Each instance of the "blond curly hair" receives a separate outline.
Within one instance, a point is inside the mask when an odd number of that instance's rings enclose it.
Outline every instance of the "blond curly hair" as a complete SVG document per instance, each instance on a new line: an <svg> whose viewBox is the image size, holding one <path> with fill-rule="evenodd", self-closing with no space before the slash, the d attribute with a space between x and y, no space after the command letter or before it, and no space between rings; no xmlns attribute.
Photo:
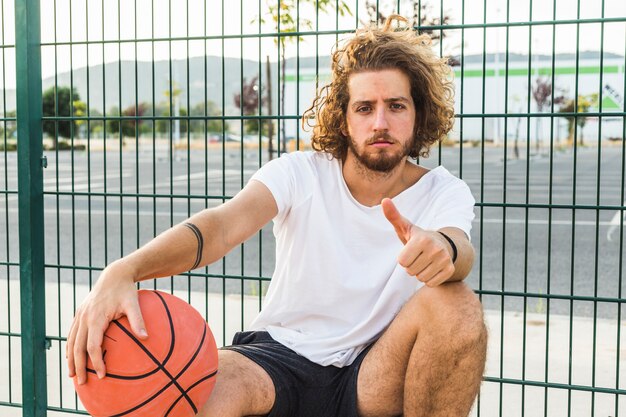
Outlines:
<svg viewBox="0 0 626 417"><path fill-rule="evenodd" d="M418 35L412 28L394 29L391 24L394 20L409 22L399 15L391 15L382 28L370 27L356 31L355 35L332 54L332 77L330 83L321 88L311 107L303 114L303 126L313 127L312 144L313 149L329 153L335 158L344 160L349 146L349 138L342 133L347 131L346 112L349 100L348 81L350 76L355 73L391 69L398 69L404 72L410 80L411 94L416 110L416 121L414 129L414 142L408 155L413 158L427 157L432 144L442 139L452 129L454 117L453 99L454 95L452 73L446 59L436 56L431 49L431 38L427 35Z"/></svg>

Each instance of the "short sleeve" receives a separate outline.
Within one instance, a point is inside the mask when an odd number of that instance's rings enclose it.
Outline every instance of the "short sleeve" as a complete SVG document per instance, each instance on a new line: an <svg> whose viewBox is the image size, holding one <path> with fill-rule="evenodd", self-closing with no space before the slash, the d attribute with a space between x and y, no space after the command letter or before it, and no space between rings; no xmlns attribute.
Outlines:
<svg viewBox="0 0 626 417"><path fill-rule="evenodd" d="M287 216L291 209L299 204L310 195L314 173L311 163L311 154L303 152L283 153L280 158L272 160L263 166L251 177L250 181L258 181L267 186L276 201L278 213L274 220L279 221Z"/></svg>
<svg viewBox="0 0 626 417"><path fill-rule="evenodd" d="M475 216L474 211L475 200L468 185L463 181L455 177L451 177L451 180L443 187L441 192L437 196L434 202L433 207L436 213L430 226L431 230L437 230L446 227L455 227L464 231L469 239L473 220Z"/></svg>

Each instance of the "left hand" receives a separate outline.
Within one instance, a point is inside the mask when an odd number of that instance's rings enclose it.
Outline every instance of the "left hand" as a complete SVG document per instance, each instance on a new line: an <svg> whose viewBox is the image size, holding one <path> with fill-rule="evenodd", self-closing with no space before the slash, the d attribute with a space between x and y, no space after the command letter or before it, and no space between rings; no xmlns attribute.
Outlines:
<svg viewBox="0 0 626 417"><path fill-rule="evenodd" d="M390 199L386 198L381 202L384 215L393 226L399 238L404 245L398 256L398 263L405 268L408 274L412 275L429 287L435 287L447 281L455 273L455 267L452 261L450 244L438 232L425 230L413 224L402 216Z"/></svg>

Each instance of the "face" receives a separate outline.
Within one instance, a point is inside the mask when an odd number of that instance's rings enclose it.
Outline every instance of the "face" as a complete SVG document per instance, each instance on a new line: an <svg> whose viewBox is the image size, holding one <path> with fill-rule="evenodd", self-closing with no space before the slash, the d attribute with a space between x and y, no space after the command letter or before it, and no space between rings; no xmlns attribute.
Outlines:
<svg viewBox="0 0 626 417"><path fill-rule="evenodd" d="M371 170L379 172L390 172L405 160L413 143L414 128L416 115L411 93L410 79L402 71L395 69L357 73L351 75L348 81L349 101L346 113L347 132L343 132L349 138L349 148L345 163L357 163Z"/></svg>

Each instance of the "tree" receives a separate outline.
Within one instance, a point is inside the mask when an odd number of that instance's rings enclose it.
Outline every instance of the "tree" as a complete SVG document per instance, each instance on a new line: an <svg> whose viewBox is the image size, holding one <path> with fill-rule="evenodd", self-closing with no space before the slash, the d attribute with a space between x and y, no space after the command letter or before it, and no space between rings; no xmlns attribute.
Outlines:
<svg viewBox="0 0 626 417"><path fill-rule="evenodd" d="M302 4L307 3L315 7L320 12L324 14L328 13L331 9L335 9L339 16L352 15L350 8L344 0L268 0L268 15L271 19L274 29L280 34L274 42L280 49L281 77L282 79L280 101L281 114L285 115L285 102L286 62L285 55L286 45L296 40L303 40L295 35L287 36L281 34L290 33L296 33L302 28L311 30L313 26L311 20L306 18L295 19L298 4ZM286 152L285 133L285 124L281 123L281 130L283 138L282 150ZM258 19L263 23L267 22L261 15ZM271 160L273 150L270 145L270 158Z"/></svg>
<svg viewBox="0 0 626 417"><path fill-rule="evenodd" d="M258 79L259 78L258 74L248 81L244 77L241 93L234 94L233 99L234 103L237 108L242 109L244 115L257 115L259 107L265 105L268 99L265 85L260 92L259 90ZM247 134L255 134L259 132L260 120L252 119L244 121L244 132ZM262 128L263 134L267 134L267 124L264 124L263 129Z"/></svg>
<svg viewBox="0 0 626 417"><path fill-rule="evenodd" d="M553 86L551 80L547 77L539 77L535 80L535 84L532 88L532 96L537 106L538 113L542 113L544 109L549 107L553 104L562 104L564 100L564 96L560 95L552 99L553 93ZM539 151L539 136L541 129L540 129L542 118L538 118L536 125L536 150Z"/></svg>
<svg viewBox="0 0 626 417"><path fill-rule="evenodd" d="M183 117L187 115L187 110L180 107L180 97L182 90L175 80L169 80L168 84L169 88L163 92L167 100L166 108L162 115L165 116L173 116L170 121L161 120L157 121L157 125L161 130L157 129L157 131L167 132L167 125L171 123L172 140L175 145L180 139L181 134L186 133L186 124L181 122L180 117Z"/></svg>
<svg viewBox="0 0 626 417"><path fill-rule="evenodd" d="M574 99L564 100L559 110L562 113L573 113L573 115L562 116L568 121L568 142L573 144L574 140L574 133L576 124L581 128L580 135L580 140L579 144L584 146L583 129L589 118L580 114L588 113L591 108L598 106L598 94L596 93L586 95L579 95L577 100Z"/></svg>
<svg viewBox="0 0 626 417"><path fill-rule="evenodd" d="M87 123L90 137L102 137L103 131L104 122L101 120L92 120ZM104 115L98 110L100 109L92 108L89 113L90 117L95 118L100 118Z"/></svg>
<svg viewBox="0 0 626 417"><path fill-rule="evenodd" d="M42 95L43 109L43 117L71 117L69 116L79 117L84 116L86 109L86 105L82 102L76 89L64 86L57 88L54 86L46 90ZM49 135L53 140L54 147L56 148L58 137L70 138L72 132L76 132L79 125L78 121L44 121L42 126L43 132Z"/></svg>
<svg viewBox="0 0 626 417"><path fill-rule="evenodd" d="M445 30L428 28L432 26L442 26L450 24L451 17L446 14L436 17L433 7L427 3L421 3L420 1L412 0L411 2L413 13L409 20L409 24L413 27L419 27L419 34L429 34L435 45L448 35ZM365 5L369 18L369 22L361 22L365 23L383 25L389 15L381 10L380 1L366 0ZM460 65L459 59L453 56L448 56L448 62L450 66L456 66ZM394 9L397 3L394 2ZM398 13L397 10L392 13Z"/></svg>
<svg viewBox="0 0 626 417"><path fill-rule="evenodd" d="M120 128L120 122L118 118L120 115L120 109L116 106L112 106L107 113L106 116L113 117L115 118L106 120L106 132L111 135L119 134Z"/></svg>
<svg viewBox="0 0 626 417"><path fill-rule="evenodd" d="M181 118L187 117L187 109L183 107L178 108L178 116L170 114L170 101L163 101L158 103L155 112L155 116L166 117L163 119L158 119L155 121L154 128L157 133L167 134L172 129L172 136L175 142L179 139L181 134L187 133L187 123L180 123Z"/></svg>
<svg viewBox="0 0 626 417"><path fill-rule="evenodd" d="M155 127L156 132L164 134L169 132L171 127L173 137L174 141L180 138L180 134L186 134L187 130L187 123L180 123L180 118L183 118L187 116L187 108L180 107L178 112L178 116L171 116L170 113L169 102L162 102L158 107L161 111L156 115L168 118L166 119L160 119L156 120ZM177 134L177 128L178 130L178 137Z"/></svg>
<svg viewBox="0 0 626 417"><path fill-rule="evenodd" d="M224 124L223 120L212 119L206 120L192 119L189 124L191 132L205 134L205 123L206 125L206 132L222 132ZM221 112L218 106L214 102L210 100L206 102L200 102L191 108L190 115L195 117L202 116L219 116Z"/></svg>
<svg viewBox="0 0 626 417"><path fill-rule="evenodd" d="M3 132L7 138L12 138L16 136L17 134L17 125L15 120L10 121L6 120L4 130ZM5 116L7 118L16 119L16 110L6 111Z"/></svg>
<svg viewBox="0 0 626 417"><path fill-rule="evenodd" d="M123 120L122 123L122 136L131 137L139 136L143 131L146 124L142 117L150 113L151 111L151 105L147 103L143 102L136 105L138 106L132 105L122 111L122 116L127 117L137 117L137 119Z"/></svg>

